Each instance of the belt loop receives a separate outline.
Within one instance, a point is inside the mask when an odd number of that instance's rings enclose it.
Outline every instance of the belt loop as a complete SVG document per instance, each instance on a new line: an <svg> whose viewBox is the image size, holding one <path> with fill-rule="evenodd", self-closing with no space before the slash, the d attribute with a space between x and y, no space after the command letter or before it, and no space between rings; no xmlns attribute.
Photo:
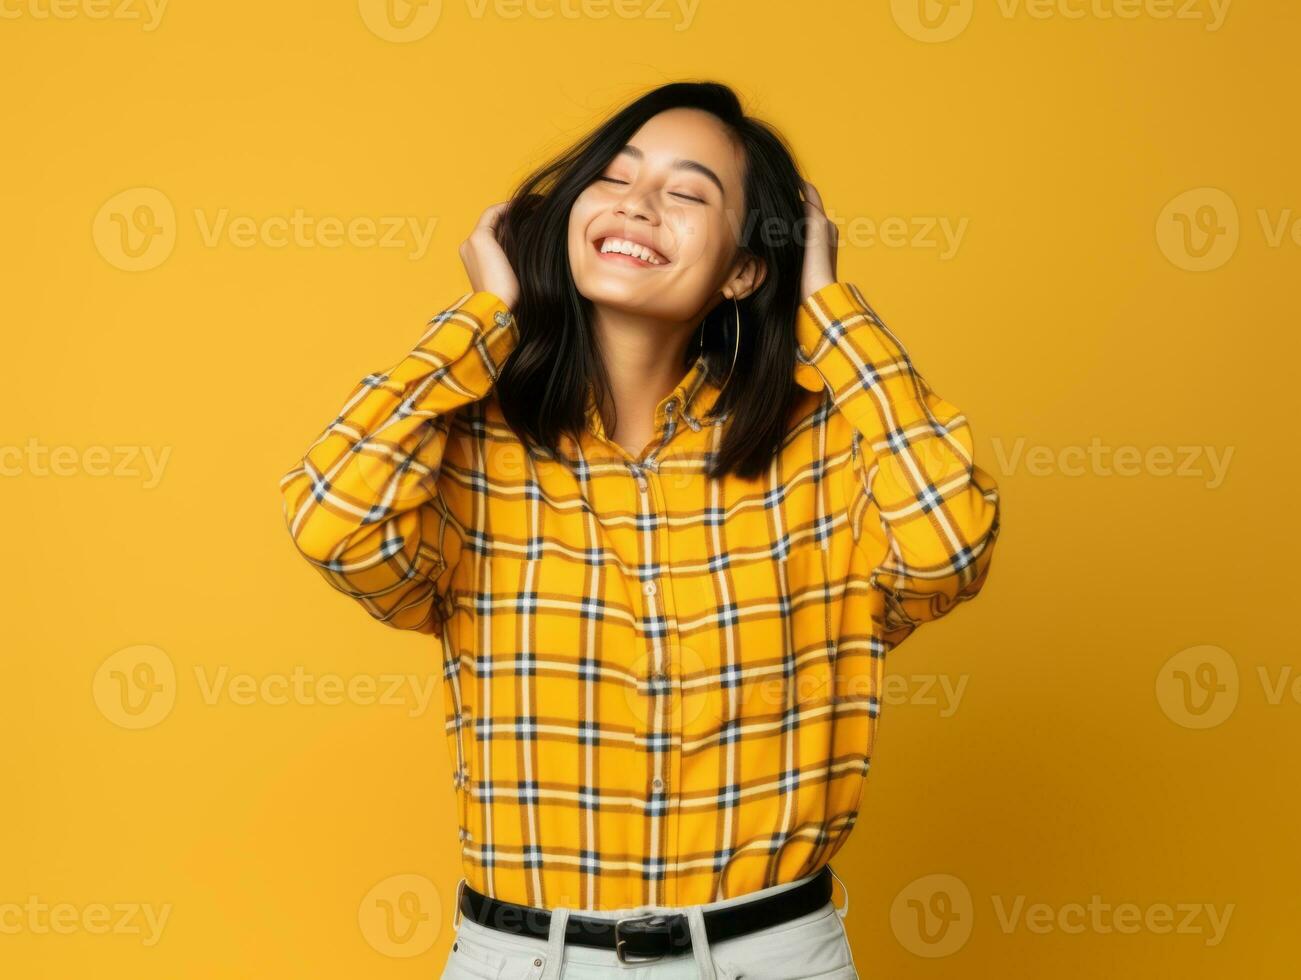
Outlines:
<svg viewBox="0 0 1301 980"><path fill-rule="evenodd" d="M837 913L842 920L847 916L849 905L849 892L843 881L838 877L828 863L827 867L835 881L840 883L845 895L845 900L843 906L836 909Z"/></svg>
<svg viewBox="0 0 1301 980"><path fill-rule="evenodd" d="M685 909L692 940L692 949L698 972L699 980L717 980L702 910L699 905L692 905Z"/></svg>
<svg viewBox="0 0 1301 980"><path fill-rule="evenodd" d="M557 906L550 911L547 960L539 980L561 980L569 910L568 906Z"/></svg>

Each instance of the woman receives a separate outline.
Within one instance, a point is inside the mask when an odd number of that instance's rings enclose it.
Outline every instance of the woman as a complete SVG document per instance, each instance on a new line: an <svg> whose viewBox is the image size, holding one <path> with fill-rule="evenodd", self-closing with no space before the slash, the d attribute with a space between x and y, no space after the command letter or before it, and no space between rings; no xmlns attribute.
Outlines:
<svg viewBox="0 0 1301 980"><path fill-rule="evenodd" d="M856 977L828 863L852 830L874 738L886 651L981 590L998 530L998 488L976 464L966 417L932 391L854 285L836 280L836 230L778 134L744 114L732 90L714 83L673 83L641 96L485 213L460 250L472 289L435 317L413 350L389 370L363 378L326 430L282 481L286 522L299 550L329 581L385 624L442 638L446 732L453 761L464 875L452 913L458 929L444 977L596 977L643 964L637 975L662 977Z"/></svg>

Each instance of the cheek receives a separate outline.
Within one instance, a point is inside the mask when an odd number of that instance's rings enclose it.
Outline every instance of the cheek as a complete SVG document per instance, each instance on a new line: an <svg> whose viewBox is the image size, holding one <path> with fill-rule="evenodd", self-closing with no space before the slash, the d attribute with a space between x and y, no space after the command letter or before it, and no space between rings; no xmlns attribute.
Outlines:
<svg viewBox="0 0 1301 980"><path fill-rule="evenodd" d="M569 232L571 237L584 235L587 228L600 210L600 205L597 195L591 187L580 194L571 207L569 218Z"/></svg>
<svg viewBox="0 0 1301 980"><path fill-rule="evenodd" d="M568 225L567 236L568 250L571 268L578 262L585 260L584 250L587 244L588 231L596 211L590 199L584 200L589 194L585 191L571 208Z"/></svg>
<svg viewBox="0 0 1301 980"><path fill-rule="evenodd" d="M703 214L684 214L677 217L674 232L678 247L678 259L682 271L690 270L694 273L711 276L723 267L732 251L726 227L721 222Z"/></svg>

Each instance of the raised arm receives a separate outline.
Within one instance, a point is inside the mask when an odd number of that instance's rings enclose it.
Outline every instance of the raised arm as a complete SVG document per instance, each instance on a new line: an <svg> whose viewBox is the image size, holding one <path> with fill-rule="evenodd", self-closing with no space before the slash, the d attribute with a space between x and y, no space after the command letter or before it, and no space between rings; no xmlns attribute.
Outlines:
<svg viewBox="0 0 1301 980"><path fill-rule="evenodd" d="M834 281L804 298L797 319L797 382L810 390L829 390L837 408L854 427L853 465L848 470L847 508L857 546L874 565L870 584L885 595L886 627L895 645L921 624L947 614L957 603L975 597L985 582L999 528L999 492L993 477L974 463L972 435L965 415L935 393L914 367L903 345L879 318L853 284Z"/></svg>
<svg viewBox="0 0 1301 980"><path fill-rule="evenodd" d="M509 205L504 201L487 208L458 250L473 289L432 319L416 347L388 371L368 375L356 385L336 417L280 482L285 522L300 553L318 569L332 587L356 600L376 619L392 627L440 635L450 609L445 599L464 542L461 530L439 490L442 462L454 412L488 395L507 357L520 341L517 322L511 311L519 295L519 282L498 239L498 229ZM447 547L451 531L455 548Z"/></svg>
<svg viewBox="0 0 1301 980"><path fill-rule="evenodd" d="M460 530L439 493L439 474L452 417L457 409L486 396L519 337L515 318L497 294L481 291L466 294L433 318L417 346L389 370L367 375L354 388L335 418L280 482L285 522L299 551L334 588L358 601L372 617L395 628L441 635L444 610L440 608L453 566L447 562L449 532L456 536L455 554L460 556Z"/></svg>

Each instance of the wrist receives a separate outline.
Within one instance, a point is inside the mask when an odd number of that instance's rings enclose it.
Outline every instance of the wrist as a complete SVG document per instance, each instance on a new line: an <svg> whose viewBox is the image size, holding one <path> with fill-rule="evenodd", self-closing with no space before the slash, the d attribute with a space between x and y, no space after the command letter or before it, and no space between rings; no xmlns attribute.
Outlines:
<svg viewBox="0 0 1301 980"><path fill-rule="evenodd" d="M827 286L832 284L836 281L834 275L828 273L824 273L811 277L805 279L802 284L801 297L801 302L805 302L813 295Z"/></svg>

